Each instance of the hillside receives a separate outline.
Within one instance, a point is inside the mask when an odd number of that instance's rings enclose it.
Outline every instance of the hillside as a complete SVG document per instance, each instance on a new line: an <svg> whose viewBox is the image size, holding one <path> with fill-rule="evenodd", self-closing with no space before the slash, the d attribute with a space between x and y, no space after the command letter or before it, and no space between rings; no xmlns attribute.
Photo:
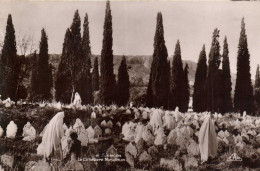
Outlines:
<svg viewBox="0 0 260 171"><path fill-rule="evenodd" d="M152 56L126 56L129 73L130 77L131 87L131 98L134 99L141 97L145 92L149 79L150 69L152 61ZM191 94L193 92L193 88L192 86L194 82L197 63L192 61L187 60L183 60L183 65L188 64L189 68L189 75L188 75L190 83L191 90ZM56 73L60 60L60 55L56 54L52 54L51 56L50 54L50 61L53 66L54 70L54 73ZM114 71L117 76L118 69L122 58L123 57L118 55L114 55ZM235 77L236 75L232 73L232 91L233 89L234 91L235 83ZM95 57L98 57L99 63L100 65L100 55L93 55L92 58L92 64L93 62ZM170 58L171 63L172 62L172 58ZM134 95L135 97L132 96ZM233 91L232 92L233 95Z"/></svg>
<svg viewBox="0 0 260 171"><path fill-rule="evenodd" d="M142 85L146 85L148 84L150 69L152 61L152 56L126 56L128 68L129 70L130 80L133 86L134 85L138 85L138 86ZM195 73L196 69L196 63L192 61L183 61L183 65L188 64L189 66L189 80L193 82L194 82ZM57 72L58 65L60 61L60 55L56 54L52 54L51 56L50 54L50 61L54 68L54 71ZM122 58L122 57L123 56L114 55L114 71L117 76L118 69ZM98 57L99 63L100 65L100 55L93 55L92 58L92 64L93 62L95 57ZM173 58L169 59L172 60L172 59Z"/></svg>

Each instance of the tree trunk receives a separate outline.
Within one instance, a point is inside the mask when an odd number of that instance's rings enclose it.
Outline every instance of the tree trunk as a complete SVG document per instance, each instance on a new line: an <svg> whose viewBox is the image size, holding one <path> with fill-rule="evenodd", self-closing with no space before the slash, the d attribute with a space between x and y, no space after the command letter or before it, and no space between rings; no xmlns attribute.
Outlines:
<svg viewBox="0 0 260 171"><path fill-rule="evenodd" d="M71 102L72 105L74 97L75 91L75 87L73 82L72 89Z"/></svg>

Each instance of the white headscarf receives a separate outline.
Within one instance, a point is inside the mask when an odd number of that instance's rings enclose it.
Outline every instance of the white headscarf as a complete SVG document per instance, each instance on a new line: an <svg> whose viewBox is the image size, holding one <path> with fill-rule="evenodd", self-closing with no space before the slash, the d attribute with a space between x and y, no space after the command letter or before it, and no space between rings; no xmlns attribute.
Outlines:
<svg viewBox="0 0 260 171"><path fill-rule="evenodd" d="M37 150L37 154L44 155L44 157L49 157L54 147L54 150L57 150L60 145L61 139L63 137L64 133L63 124L64 112L59 112L51 119L47 126L46 130L43 135L42 142L38 147Z"/></svg>

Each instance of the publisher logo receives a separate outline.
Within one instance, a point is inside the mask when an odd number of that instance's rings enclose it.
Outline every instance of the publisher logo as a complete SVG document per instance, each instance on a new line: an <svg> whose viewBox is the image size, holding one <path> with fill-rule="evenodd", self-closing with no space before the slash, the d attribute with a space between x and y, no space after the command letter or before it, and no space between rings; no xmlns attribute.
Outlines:
<svg viewBox="0 0 260 171"><path fill-rule="evenodd" d="M235 153L234 153L229 157L228 157L227 161L242 161L242 158L240 157Z"/></svg>

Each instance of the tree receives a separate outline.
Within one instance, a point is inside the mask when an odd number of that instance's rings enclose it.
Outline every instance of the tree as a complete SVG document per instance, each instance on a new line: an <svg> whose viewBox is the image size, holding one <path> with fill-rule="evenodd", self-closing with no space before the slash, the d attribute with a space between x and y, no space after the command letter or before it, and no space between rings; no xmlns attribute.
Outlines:
<svg viewBox="0 0 260 171"><path fill-rule="evenodd" d="M255 87L260 87L260 76L259 65L258 63L255 77Z"/></svg>
<svg viewBox="0 0 260 171"><path fill-rule="evenodd" d="M173 110L177 107L179 107L179 109L182 105L182 93L183 87L182 89L183 83L183 66L181 56L181 51L180 44L179 40L178 40L175 47L175 50L172 63L172 67L171 80L170 88L169 107L172 111ZM180 110L181 112L181 109Z"/></svg>
<svg viewBox="0 0 260 171"><path fill-rule="evenodd" d="M190 94L190 90L189 92L190 88L189 86L188 71L189 69L188 64L186 64L183 72L183 84L182 89L183 87L182 100L181 98L182 105L180 106L180 110L184 112L187 112L188 110L189 104Z"/></svg>
<svg viewBox="0 0 260 171"><path fill-rule="evenodd" d="M196 112L202 112L206 110L205 92L204 90L207 74L207 60L206 55L205 46L204 44L202 50L200 53L199 57L196 71L195 76L194 88L193 99L193 111Z"/></svg>
<svg viewBox="0 0 260 171"><path fill-rule="evenodd" d="M107 0L106 7L105 16L103 38L101 56L101 71L100 86L101 102L106 105L110 105L114 102L115 94L115 90L116 84L115 77L113 69L113 52L112 48L113 44L112 31L112 18L110 6L110 2L108 1Z"/></svg>
<svg viewBox="0 0 260 171"><path fill-rule="evenodd" d="M0 49L1 51L4 43L4 37L2 32L0 32Z"/></svg>
<svg viewBox="0 0 260 171"><path fill-rule="evenodd" d="M257 110L259 113L260 105L260 76L259 65L257 65L257 68L255 78L255 93L254 91L255 95L255 99Z"/></svg>
<svg viewBox="0 0 260 171"><path fill-rule="evenodd" d="M219 37L219 30L217 29L215 29L213 33L212 40L211 48L210 50L208 64L208 73L206 81L206 94L207 110L213 112L220 112L220 104L222 101L221 92L220 88L222 87L221 83L223 82L219 81L220 80L221 72L219 69L220 63L221 62L220 57L220 47L218 39Z"/></svg>
<svg viewBox="0 0 260 171"><path fill-rule="evenodd" d="M37 101L38 99L38 94L39 90L38 92L39 87L38 76L38 63L36 51L35 51L32 57L32 68L31 72L30 87L30 92L29 99L32 101Z"/></svg>
<svg viewBox="0 0 260 171"><path fill-rule="evenodd" d="M89 33L89 27L88 16L86 13L83 26L82 49L83 57L82 61L83 61L81 78L79 79L78 88L77 88L79 93L80 93L82 99L82 103L85 104L89 104L93 102L92 89L92 80L90 71L91 67L91 51Z"/></svg>
<svg viewBox="0 0 260 171"><path fill-rule="evenodd" d="M76 91L81 91L81 87L79 83L85 69L86 64L84 60L85 60L83 53L82 47L81 32L81 22L78 10L76 10L70 29L67 29L63 45L63 50L61 60L61 62L59 66L56 84L56 100L65 103L70 103L73 101L74 95ZM70 96L70 101L69 99Z"/></svg>
<svg viewBox="0 0 260 171"><path fill-rule="evenodd" d="M46 34L45 29L42 29L41 34L41 39L40 43L39 48L38 67L38 87L39 85L38 91L39 101L50 101L52 98L51 90L52 88L52 80L53 82L52 75L51 67L49 63L48 44L48 38Z"/></svg>
<svg viewBox="0 0 260 171"><path fill-rule="evenodd" d="M75 92L78 91L80 92L80 89L77 88L78 83L81 78L82 75L81 75L84 68L84 61L82 48L81 31L81 21L78 10L77 9L74 15L73 21L70 28L71 33L70 46L71 54L67 56L69 57L66 59L68 59L67 64L69 65L67 69L69 70L71 77L71 85L72 89L71 96L71 103L73 99Z"/></svg>
<svg viewBox="0 0 260 171"><path fill-rule="evenodd" d="M98 91L99 89L99 68L98 61L98 57L96 57L94 63L94 65L92 75L92 83L93 91Z"/></svg>
<svg viewBox="0 0 260 171"><path fill-rule="evenodd" d="M151 105L155 107L161 107L168 108L168 100L169 86L170 70L169 63L167 59L168 55L167 49L165 45L164 34L163 24L163 20L161 12L160 11L157 15L157 21L156 30L154 38L154 46L153 59L151 67L150 78L148 85L152 87L147 87L147 104L151 97L153 102Z"/></svg>
<svg viewBox="0 0 260 171"><path fill-rule="evenodd" d="M229 53L227 39L225 36L223 50L223 56L222 54L223 60L222 62L223 78L223 112L228 112L232 111L233 107L232 106L232 101L231 96L232 86L230 70Z"/></svg>
<svg viewBox="0 0 260 171"><path fill-rule="evenodd" d="M18 54L17 58L18 62L18 79L16 92L17 100L22 99L26 99L28 94L28 91L23 83L25 79L29 77L30 75L30 58L26 57L23 55L19 56Z"/></svg>
<svg viewBox="0 0 260 171"><path fill-rule="evenodd" d="M11 14L9 14L8 17L7 21L6 32L3 46L2 50L1 61L1 70L0 68L1 74L0 72L1 78L0 82L1 81L0 85L1 91L1 95L2 99L5 99L9 97L13 100L16 100L16 94L18 78L18 72L17 51L16 46L15 33L14 26L13 26Z"/></svg>
<svg viewBox="0 0 260 171"><path fill-rule="evenodd" d="M234 104L235 109L239 112L243 112L245 111L248 113L252 113L254 109L253 98L253 89L251 80L250 67L250 55L248 49L247 38L244 19L243 17L241 24L241 29L239 43L238 47L237 66L237 76L235 89Z"/></svg>
<svg viewBox="0 0 260 171"><path fill-rule="evenodd" d="M32 54L35 48L34 37L32 33L30 32L26 33L25 32L19 40L18 38L18 44L17 42L18 51L19 49L21 55L25 56L29 54Z"/></svg>
<svg viewBox="0 0 260 171"><path fill-rule="evenodd" d="M118 77L117 94L117 102L118 106L126 105L128 102L130 95L130 91L129 93L130 86L129 75L127 69L126 59L124 55L123 58L120 64L118 71Z"/></svg>
<svg viewBox="0 0 260 171"><path fill-rule="evenodd" d="M66 68L70 66L67 64L68 58L71 52L70 48L71 38L71 33L70 29L67 29L64 40L62 53L61 57L61 61L59 65L57 75L57 79L55 83L55 95L56 101L60 101L64 103L70 103L71 101L71 90L72 92L71 85L71 76L69 70Z"/></svg>

